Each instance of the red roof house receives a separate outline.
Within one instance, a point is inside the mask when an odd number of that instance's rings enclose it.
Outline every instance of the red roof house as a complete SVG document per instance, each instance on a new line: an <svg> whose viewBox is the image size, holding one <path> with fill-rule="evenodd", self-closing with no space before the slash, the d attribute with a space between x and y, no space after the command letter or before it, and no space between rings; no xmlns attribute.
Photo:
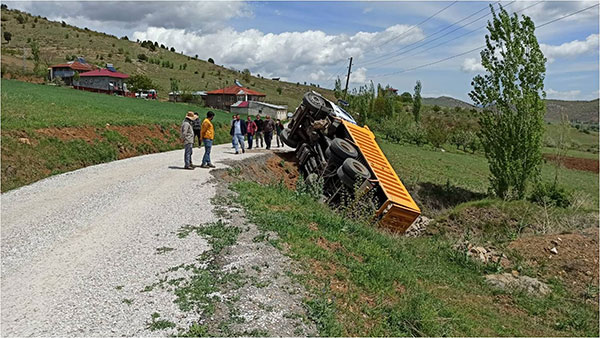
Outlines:
<svg viewBox="0 0 600 338"><path fill-rule="evenodd" d="M98 69L80 74L80 78L75 87L82 90L107 93L111 94L114 93L122 95L125 94L126 88L125 79L129 78L129 75L108 69Z"/></svg>
<svg viewBox="0 0 600 338"><path fill-rule="evenodd" d="M207 92L205 97L206 105L215 108L226 110L230 110L231 105L239 101L264 101L266 94L236 85L231 86Z"/></svg>

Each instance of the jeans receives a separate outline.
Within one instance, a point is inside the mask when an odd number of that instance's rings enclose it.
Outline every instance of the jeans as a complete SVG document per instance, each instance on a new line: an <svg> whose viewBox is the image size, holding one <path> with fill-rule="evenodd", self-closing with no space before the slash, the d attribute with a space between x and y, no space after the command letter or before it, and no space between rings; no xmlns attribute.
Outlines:
<svg viewBox="0 0 600 338"><path fill-rule="evenodd" d="M257 131L255 135L255 139L256 147L263 147L263 132L261 131ZM259 142L260 140L260 144L259 146Z"/></svg>
<svg viewBox="0 0 600 338"><path fill-rule="evenodd" d="M253 135L248 134L247 136L248 138L248 149L252 149Z"/></svg>
<svg viewBox="0 0 600 338"><path fill-rule="evenodd" d="M211 163L210 156L213 140L209 139L203 139L204 147L205 147L205 151L202 162L202 165L206 165Z"/></svg>
<svg viewBox="0 0 600 338"><path fill-rule="evenodd" d="M192 163L192 155L193 143L188 143L184 144L184 166L186 167L190 167Z"/></svg>
<svg viewBox="0 0 600 338"><path fill-rule="evenodd" d="M276 135L277 147L282 147L284 145L282 140L280 140L280 133L279 131Z"/></svg>
<svg viewBox="0 0 600 338"><path fill-rule="evenodd" d="M236 153L240 152L239 151L239 147L240 145L242 150L246 149L245 148L244 143L244 135L240 134L234 134L233 137L233 142L235 149Z"/></svg>
<svg viewBox="0 0 600 338"><path fill-rule="evenodd" d="M272 130L271 132L264 132L264 140L266 145L266 149L270 149L271 147L271 142L273 134Z"/></svg>

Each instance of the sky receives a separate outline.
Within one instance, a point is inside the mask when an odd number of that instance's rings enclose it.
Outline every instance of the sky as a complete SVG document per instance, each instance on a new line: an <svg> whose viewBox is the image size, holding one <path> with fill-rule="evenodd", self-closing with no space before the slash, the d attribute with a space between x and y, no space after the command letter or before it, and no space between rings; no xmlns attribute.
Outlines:
<svg viewBox="0 0 600 338"><path fill-rule="evenodd" d="M470 1L389 1L370 2L360 1L344 2L243 1L229 2L221 1L201 2L193 1L161 2L155 1L123 2L71 1L65 2L3 1L7 6L70 24L136 40L153 40L202 59L213 58L217 64L240 70L248 68L253 75L259 74L265 77L279 77L286 81L314 83L331 89L338 75L344 84L348 68L349 58L353 58L350 89L372 82L411 92L417 80L422 82L424 97L450 96L469 102L472 77L485 71L480 63L479 48L485 44L486 24L491 17L490 4L496 9L502 5L507 11L529 16L537 26L536 35L547 61L545 87L548 98L571 100L591 100L599 97L599 8L597 1L510 1L492 2ZM561 19L580 10L584 11Z"/></svg>

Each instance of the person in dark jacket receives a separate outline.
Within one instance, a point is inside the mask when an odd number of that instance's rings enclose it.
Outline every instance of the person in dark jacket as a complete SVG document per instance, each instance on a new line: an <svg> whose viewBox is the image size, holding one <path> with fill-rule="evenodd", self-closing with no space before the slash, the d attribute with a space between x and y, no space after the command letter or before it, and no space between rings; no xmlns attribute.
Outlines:
<svg viewBox="0 0 600 338"><path fill-rule="evenodd" d="M273 121L269 115L267 115L263 125L264 139L266 146L267 151L271 148L271 142L273 134L273 132L275 128L275 122Z"/></svg>
<svg viewBox="0 0 600 338"><path fill-rule="evenodd" d="M280 140L280 136L282 131L283 131L284 127L280 119L277 119L277 121L275 125L276 137L277 143L277 147L281 147L284 146L283 141Z"/></svg>
<svg viewBox="0 0 600 338"><path fill-rule="evenodd" d="M264 122L261 118L260 113L263 112L259 110L259 113L254 121L257 127L257 130L254 139L255 139L256 147L263 147L263 126Z"/></svg>
<svg viewBox="0 0 600 338"><path fill-rule="evenodd" d="M199 117L199 113L198 112L194 112L194 114L196 117L192 124L194 136L194 142L196 137L198 138L198 147L200 148L202 145L201 132L201 128L202 122Z"/></svg>
<svg viewBox="0 0 600 338"><path fill-rule="evenodd" d="M247 123L247 131L248 145L248 149L252 149L253 142L253 138L256 132L257 128L256 124L255 123L251 118L250 115L249 117L248 115L246 125Z"/></svg>
<svg viewBox="0 0 600 338"><path fill-rule="evenodd" d="M235 149L235 154L239 154L239 146L241 146L242 153L245 153L245 146L244 137L247 133L247 127L245 121L241 120L239 115L240 114L236 115L231 127L230 134L232 138Z"/></svg>

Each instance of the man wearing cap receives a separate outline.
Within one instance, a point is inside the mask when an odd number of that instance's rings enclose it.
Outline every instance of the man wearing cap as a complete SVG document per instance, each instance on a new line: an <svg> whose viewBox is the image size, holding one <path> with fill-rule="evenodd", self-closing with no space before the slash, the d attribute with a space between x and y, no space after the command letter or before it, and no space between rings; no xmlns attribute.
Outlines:
<svg viewBox="0 0 600 338"><path fill-rule="evenodd" d="M184 143L184 168L189 170L193 170L194 168L192 164L192 152L194 140L193 121L197 119L197 117L192 111L188 111L186 116L181 126L181 138Z"/></svg>
<svg viewBox="0 0 600 338"><path fill-rule="evenodd" d="M212 146L214 138L214 128L211 122L215 115L212 111L208 111L207 116L202 123L201 128L201 137L204 143L205 151L202 162L201 168L215 168L215 166L211 163L210 156Z"/></svg>

